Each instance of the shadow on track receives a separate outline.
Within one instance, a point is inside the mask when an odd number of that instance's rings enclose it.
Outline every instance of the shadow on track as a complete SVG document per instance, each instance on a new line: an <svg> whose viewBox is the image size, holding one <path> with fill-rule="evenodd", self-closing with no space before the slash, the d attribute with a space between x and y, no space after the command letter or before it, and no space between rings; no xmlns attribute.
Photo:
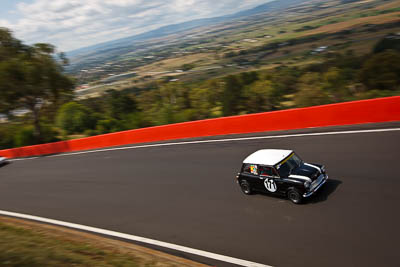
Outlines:
<svg viewBox="0 0 400 267"><path fill-rule="evenodd" d="M2 168L12 163L8 161L0 164L0 168Z"/></svg>
<svg viewBox="0 0 400 267"><path fill-rule="evenodd" d="M306 205L308 203L316 203L324 201L326 201L331 194L335 192L338 187L338 186L342 184L342 181L333 179L328 179L328 180L325 185L324 185L317 191L315 195L311 196L308 200L305 201Z"/></svg>
<svg viewBox="0 0 400 267"><path fill-rule="evenodd" d="M342 181L333 179L328 179L328 181L315 193L311 197L304 199L302 203L301 204L305 205L309 204L313 204L321 202L326 201L331 194L335 192L339 185L342 184ZM260 195L268 197L273 197L282 199L290 201L285 196L273 195L272 195L268 193L260 192L254 192L255 195Z"/></svg>

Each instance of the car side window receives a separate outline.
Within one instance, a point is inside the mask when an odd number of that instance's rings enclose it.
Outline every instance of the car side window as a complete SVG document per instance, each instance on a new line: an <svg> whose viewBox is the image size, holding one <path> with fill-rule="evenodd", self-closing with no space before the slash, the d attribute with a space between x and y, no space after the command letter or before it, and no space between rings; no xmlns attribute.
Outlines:
<svg viewBox="0 0 400 267"><path fill-rule="evenodd" d="M274 176L274 173L272 168L271 167L261 166L259 168L260 175L267 176L272 176L270 177Z"/></svg>
<svg viewBox="0 0 400 267"><path fill-rule="evenodd" d="M244 164L243 167L243 172L246 173L252 174L254 175L258 175L258 170L257 165L253 164Z"/></svg>

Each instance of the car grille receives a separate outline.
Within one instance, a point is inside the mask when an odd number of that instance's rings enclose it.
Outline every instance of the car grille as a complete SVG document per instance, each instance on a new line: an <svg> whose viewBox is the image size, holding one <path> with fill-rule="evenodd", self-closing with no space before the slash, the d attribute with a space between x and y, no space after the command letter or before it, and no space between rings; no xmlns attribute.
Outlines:
<svg viewBox="0 0 400 267"><path fill-rule="evenodd" d="M311 189L313 189L317 186L323 181L324 177L324 176L322 173L317 179L313 181L311 185Z"/></svg>

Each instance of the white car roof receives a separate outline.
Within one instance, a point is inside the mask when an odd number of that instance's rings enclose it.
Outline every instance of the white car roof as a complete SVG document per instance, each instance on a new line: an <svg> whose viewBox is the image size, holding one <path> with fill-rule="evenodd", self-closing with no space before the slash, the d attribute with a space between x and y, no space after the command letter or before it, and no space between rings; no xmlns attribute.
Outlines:
<svg viewBox="0 0 400 267"><path fill-rule="evenodd" d="M259 164L272 166L278 163L284 159L288 156L293 152L292 150L272 149L263 149L255 152L248 156L243 162L243 163L254 164Z"/></svg>

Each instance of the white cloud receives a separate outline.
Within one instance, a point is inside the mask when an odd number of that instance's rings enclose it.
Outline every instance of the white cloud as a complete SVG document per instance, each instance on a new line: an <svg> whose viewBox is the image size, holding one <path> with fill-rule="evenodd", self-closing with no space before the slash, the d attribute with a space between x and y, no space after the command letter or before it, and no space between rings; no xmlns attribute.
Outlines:
<svg viewBox="0 0 400 267"><path fill-rule="evenodd" d="M9 22L7 20L1 19L0 20L0 27L11 28L13 25Z"/></svg>
<svg viewBox="0 0 400 267"><path fill-rule="evenodd" d="M34 0L32 4L22 3L17 5L16 14L20 17L14 24L6 20L0 20L0 26L10 28L16 36L27 43L46 42L54 44L61 50L66 51L89 45L137 34L163 26L201 18L225 15L267 2L269 0L225 0L221 1L209 0L88 0L84 1L76 0Z"/></svg>

